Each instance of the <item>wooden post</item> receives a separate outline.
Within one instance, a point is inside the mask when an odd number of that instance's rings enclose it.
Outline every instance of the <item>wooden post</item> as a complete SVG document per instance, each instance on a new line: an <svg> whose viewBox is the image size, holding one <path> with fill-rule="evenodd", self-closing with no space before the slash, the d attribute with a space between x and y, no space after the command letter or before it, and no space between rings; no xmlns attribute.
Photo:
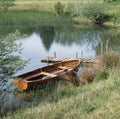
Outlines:
<svg viewBox="0 0 120 119"><path fill-rule="evenodd" d="M101 42L101 57L103 54L103 42Z"/></svg>
<svg viewBox="0 0 120 119"><path fill-rule="evenodd" d="M56 59L56 52L54 50L54 56Z"/></svg>
<svg viewBox="0 0 120 119"><path fill-rule="evenodd" d="M47 61L47 65L49 65L49 57L48 55Z"/></svg>
<svg viewBox="0 0 120 119"><path fill-rule="evenodd" d="M78 52L76 52L76 59L78 59Z"/></svg>
<svg viewBox="0 0 120 119"><path fill-rule="evenodd" d="M107 39L106 46L106 54L108 51L108 41Z"/></svg>
<svg viewBox="0 0 120 119"><path fill-rule="evenodd" d="M81 61L83 58L83 49L81 52Z"/></svg>

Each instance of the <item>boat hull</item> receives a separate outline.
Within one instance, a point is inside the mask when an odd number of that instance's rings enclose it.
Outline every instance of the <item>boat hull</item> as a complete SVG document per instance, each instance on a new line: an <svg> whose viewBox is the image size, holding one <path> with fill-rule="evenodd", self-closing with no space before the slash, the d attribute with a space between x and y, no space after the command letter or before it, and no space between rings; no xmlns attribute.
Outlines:
<svg viewBox="0 0 120 119"><path fill-rule="evenodd" d="M58 63L44 67L31 71L15 77L13 80L13 82L16 86L16 87L20 89L25 90L29 88L38 86L39 85L45 84L51 81L55 81L56 80L61 76L68 73L69 72L70 72L75 69L79 66L79 60L69 60L71 61L67 61Z"/></svg>

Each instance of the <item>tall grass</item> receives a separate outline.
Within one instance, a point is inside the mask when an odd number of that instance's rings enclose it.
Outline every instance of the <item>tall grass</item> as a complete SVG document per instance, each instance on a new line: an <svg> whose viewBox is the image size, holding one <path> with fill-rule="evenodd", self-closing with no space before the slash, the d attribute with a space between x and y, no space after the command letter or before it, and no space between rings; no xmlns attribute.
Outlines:
<svg viewBox="0 0 120 119"><path fill-rule="evenodd" d="M119 62L119 53L114 51L108 51L110 52L104 53L101 57L101 62L105 67L109 68L116 67Z"/></svg>
<svg viewBox="0 0 120 119"><path fill-rule="evenodd" d="M120 89L119 85L120 85L120 73L119 67L120 63L119 60L116 67L114 67L114 63L112 68L106 70L106 68L102 67L102 68L97 76L97 81L94 81L94 82L87 85L76 87L72 87L74 86L67 85L66 81L61 80L56 82L50 82L49 84L39 87L39 89L21 93L21 95L18 95L22 100L27 101L33 101L33 103L31 107L27 107L24 109L17 110L14 112L10 112L4 117L2 118L9 119L14 119L12 118L19 119L23 118L30 119L28 118L35 119L40 119L38 118L45 119L47 118L52 119L60 119L58 118L67 119L65 118L72 119L90 119L88 118L95 119L111 119L115 118L115 119L119 118L120 114L120 102L119 97L120 99L120 92L119 94ZM114 57L112 56L113 58L113 63L114 61ZM103 79L105 80L100 80Z"/></svg>

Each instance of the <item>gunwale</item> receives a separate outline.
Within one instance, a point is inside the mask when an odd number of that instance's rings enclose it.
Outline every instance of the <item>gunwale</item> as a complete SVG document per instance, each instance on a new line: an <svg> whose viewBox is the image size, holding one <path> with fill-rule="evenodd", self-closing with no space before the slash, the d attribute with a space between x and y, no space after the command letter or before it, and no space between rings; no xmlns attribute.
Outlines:
<svg viewBox="0 0 120 119"><path fill-rule="evenodd" d="M31 87L35 87L36 86L41 85L50 81L57 80L57 78L73 70L79 66L79 60L70 60L68 61L56 63L51 65L36 69L32 71L30 71L26 73L19 75L13 78L13 82L16 86L16 87L20 89L25 90Z"/></svg>

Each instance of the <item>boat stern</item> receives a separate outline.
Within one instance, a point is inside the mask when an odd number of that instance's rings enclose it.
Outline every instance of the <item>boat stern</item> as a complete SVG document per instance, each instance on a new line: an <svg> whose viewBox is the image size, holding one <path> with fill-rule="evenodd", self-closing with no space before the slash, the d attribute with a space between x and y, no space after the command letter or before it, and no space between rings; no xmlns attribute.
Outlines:
<svg viewBox="0 0 120 119"><path fill-rule="evenodd" d="M18 78L14 78L13 81L13 82L16 86L18 88L22 90L26 90L28 87L28 85L25 81Z"/></svg>

